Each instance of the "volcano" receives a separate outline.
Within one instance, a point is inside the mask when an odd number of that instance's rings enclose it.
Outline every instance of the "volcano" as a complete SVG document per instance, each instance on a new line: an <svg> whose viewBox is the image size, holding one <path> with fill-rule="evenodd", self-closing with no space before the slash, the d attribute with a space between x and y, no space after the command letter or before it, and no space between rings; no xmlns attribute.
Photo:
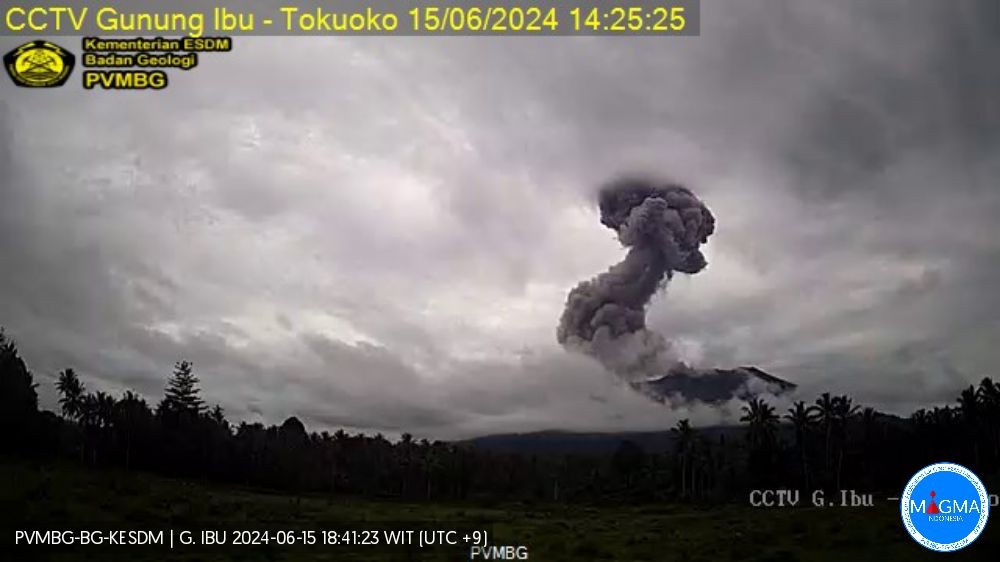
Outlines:
<svg viewBox="0 0 1000 562"><path fill-rule="evenodd" d="M744 400L763 395L780 395L794 391L798 386L752 366L746 366L733 369L714 369L695 373L679 372L648 380L630 383L632 387L655 400L665 402L669 399L678 399L686 401L699 401L709 403L721 403L734 398Z"/></svg>

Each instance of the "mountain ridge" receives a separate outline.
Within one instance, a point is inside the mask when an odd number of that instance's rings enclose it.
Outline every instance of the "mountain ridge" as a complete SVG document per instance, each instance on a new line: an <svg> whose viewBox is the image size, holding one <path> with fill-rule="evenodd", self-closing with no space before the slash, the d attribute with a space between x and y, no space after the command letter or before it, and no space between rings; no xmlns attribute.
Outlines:
<svg viewBox="0 0 1000 562"><path fill-rule="evenodd" d="M699 401L711 404L717 404L733 399L745 400L769 394L779 395L794 391L797 385L753 366L745 366L732 369L715 369L700 371L680 371L644 381L629 383L637 391L660 403L680 401L686 402ZM598 431L575 431L551 429L524 433L509 433L486 435L464 440L459 443L490 450L542 454L607 454L612 452L624 441L632 441L647 451L666 451L672 449L676 438L670 430L602 432ZM696 429L699 433L713 440L742 436L745 428L739 425L715 425Z"/></svg>
<svg viewBox="0 0 1000 562"><path fill-rule="evenodd" d="M715 404L734 399L746 400L766 394L779 395L794 391L798 385L761 370L755 366L743 366L732 369L713 369L700 371L688 370L681 370L649 380L630 383L633 388L656 401L665 402L669 400L698 401Z"/></svg>
<svg viewBox="0 0 1000 562"><path fill-rule="evenodd" d="M677 436L671 429L624 431L578 431L550 429L541 431L506 433L485 435L454 442L457 444L494 452L546 455L604 455L611 454L625 441L630 441L638 445L646 452L655 453L674 452ZM721 424L692 428L698 435L711 442L717 443L722 439L729 442L743 438L747 430L746 425L732 424ZM780 418L777 427L779 437L791 441L795 431L793 424ZM892 425L904 424L906 420L898 415L876 412L876 417ZM862 423L857 419L849 423L855 424Z"/></svg>

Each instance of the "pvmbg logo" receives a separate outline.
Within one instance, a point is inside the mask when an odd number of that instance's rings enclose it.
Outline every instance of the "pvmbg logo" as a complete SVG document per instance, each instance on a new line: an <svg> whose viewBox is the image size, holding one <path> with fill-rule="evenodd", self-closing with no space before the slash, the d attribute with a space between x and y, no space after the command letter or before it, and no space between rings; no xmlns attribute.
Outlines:
<svg viewBox="0 0 1000 562"><path fill-rule="evenodd" d="M3 63L8 74L15 84L22 87L47 88L62 86L68 79L73 69L75 61L74 55L56 44L42 40L36 40L24 44L7 53L3 58Z"/></svg>
<svg viewBox="0 0 1000 562"><path fill-rule="evenodd" d="M929 549L941 552L955 551L971 544L982 532L988 519L989 499L986 489L977 476L965 467L950 463L939 463L924 468L912 477L905 489L900 500L902 520L908 532L919 543Z"/></svg>

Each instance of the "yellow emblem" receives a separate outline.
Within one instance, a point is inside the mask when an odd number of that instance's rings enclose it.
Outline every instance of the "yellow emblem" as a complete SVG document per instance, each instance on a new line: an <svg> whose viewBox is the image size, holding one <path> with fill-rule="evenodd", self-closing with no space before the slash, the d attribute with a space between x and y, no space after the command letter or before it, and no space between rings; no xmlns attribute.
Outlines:
<svg viewBox="0 0 1000 562"><path fill-rule="evenodd" d="M22 45L8 53L3 58L4 66L12 79L17 86L43 88L61 86L66 82L72 71L75 61L75 56L59 46L47 41L37 40Z"/></svg>

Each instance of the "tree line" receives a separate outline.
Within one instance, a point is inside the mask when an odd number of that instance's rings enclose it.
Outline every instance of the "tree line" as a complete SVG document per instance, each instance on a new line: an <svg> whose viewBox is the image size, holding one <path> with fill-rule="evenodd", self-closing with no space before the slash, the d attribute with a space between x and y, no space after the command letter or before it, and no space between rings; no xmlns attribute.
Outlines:
<svg viewBox="0 0 1000 562"><path fill-rule="evenodd" d="M72 368L58 374L59 413L39 409L35 382L14 341L0 330L0 424L12 430L0 455L80 464L91 468L152 472L173 477L213 481L300 493L329 493L429 501L445 500L599 502L640 500L710 502L744 501L748 490L761 487L898 492L913 473L932 462L948 461L962 463L989 481L1000 470L1000 387L988 378L961 391L955 404L921 409L904 419L855 404L850 396L825 393L811 402L799 401L782 413L762 398L750 399L742 408L741 426L719 431L699 430L683 419L670 429L672 449L646 452L637 442L625 440L610 454L533 454L487 450L464 443L418 440L407 432L393 442L381 435L350 434L344 430L309 432L295 416L278 425L228 421L222 408L204 403L191 362L179 361L166 379L163 397L153 406L132 390L116 397L99 390L90 390Z"/></svg>

